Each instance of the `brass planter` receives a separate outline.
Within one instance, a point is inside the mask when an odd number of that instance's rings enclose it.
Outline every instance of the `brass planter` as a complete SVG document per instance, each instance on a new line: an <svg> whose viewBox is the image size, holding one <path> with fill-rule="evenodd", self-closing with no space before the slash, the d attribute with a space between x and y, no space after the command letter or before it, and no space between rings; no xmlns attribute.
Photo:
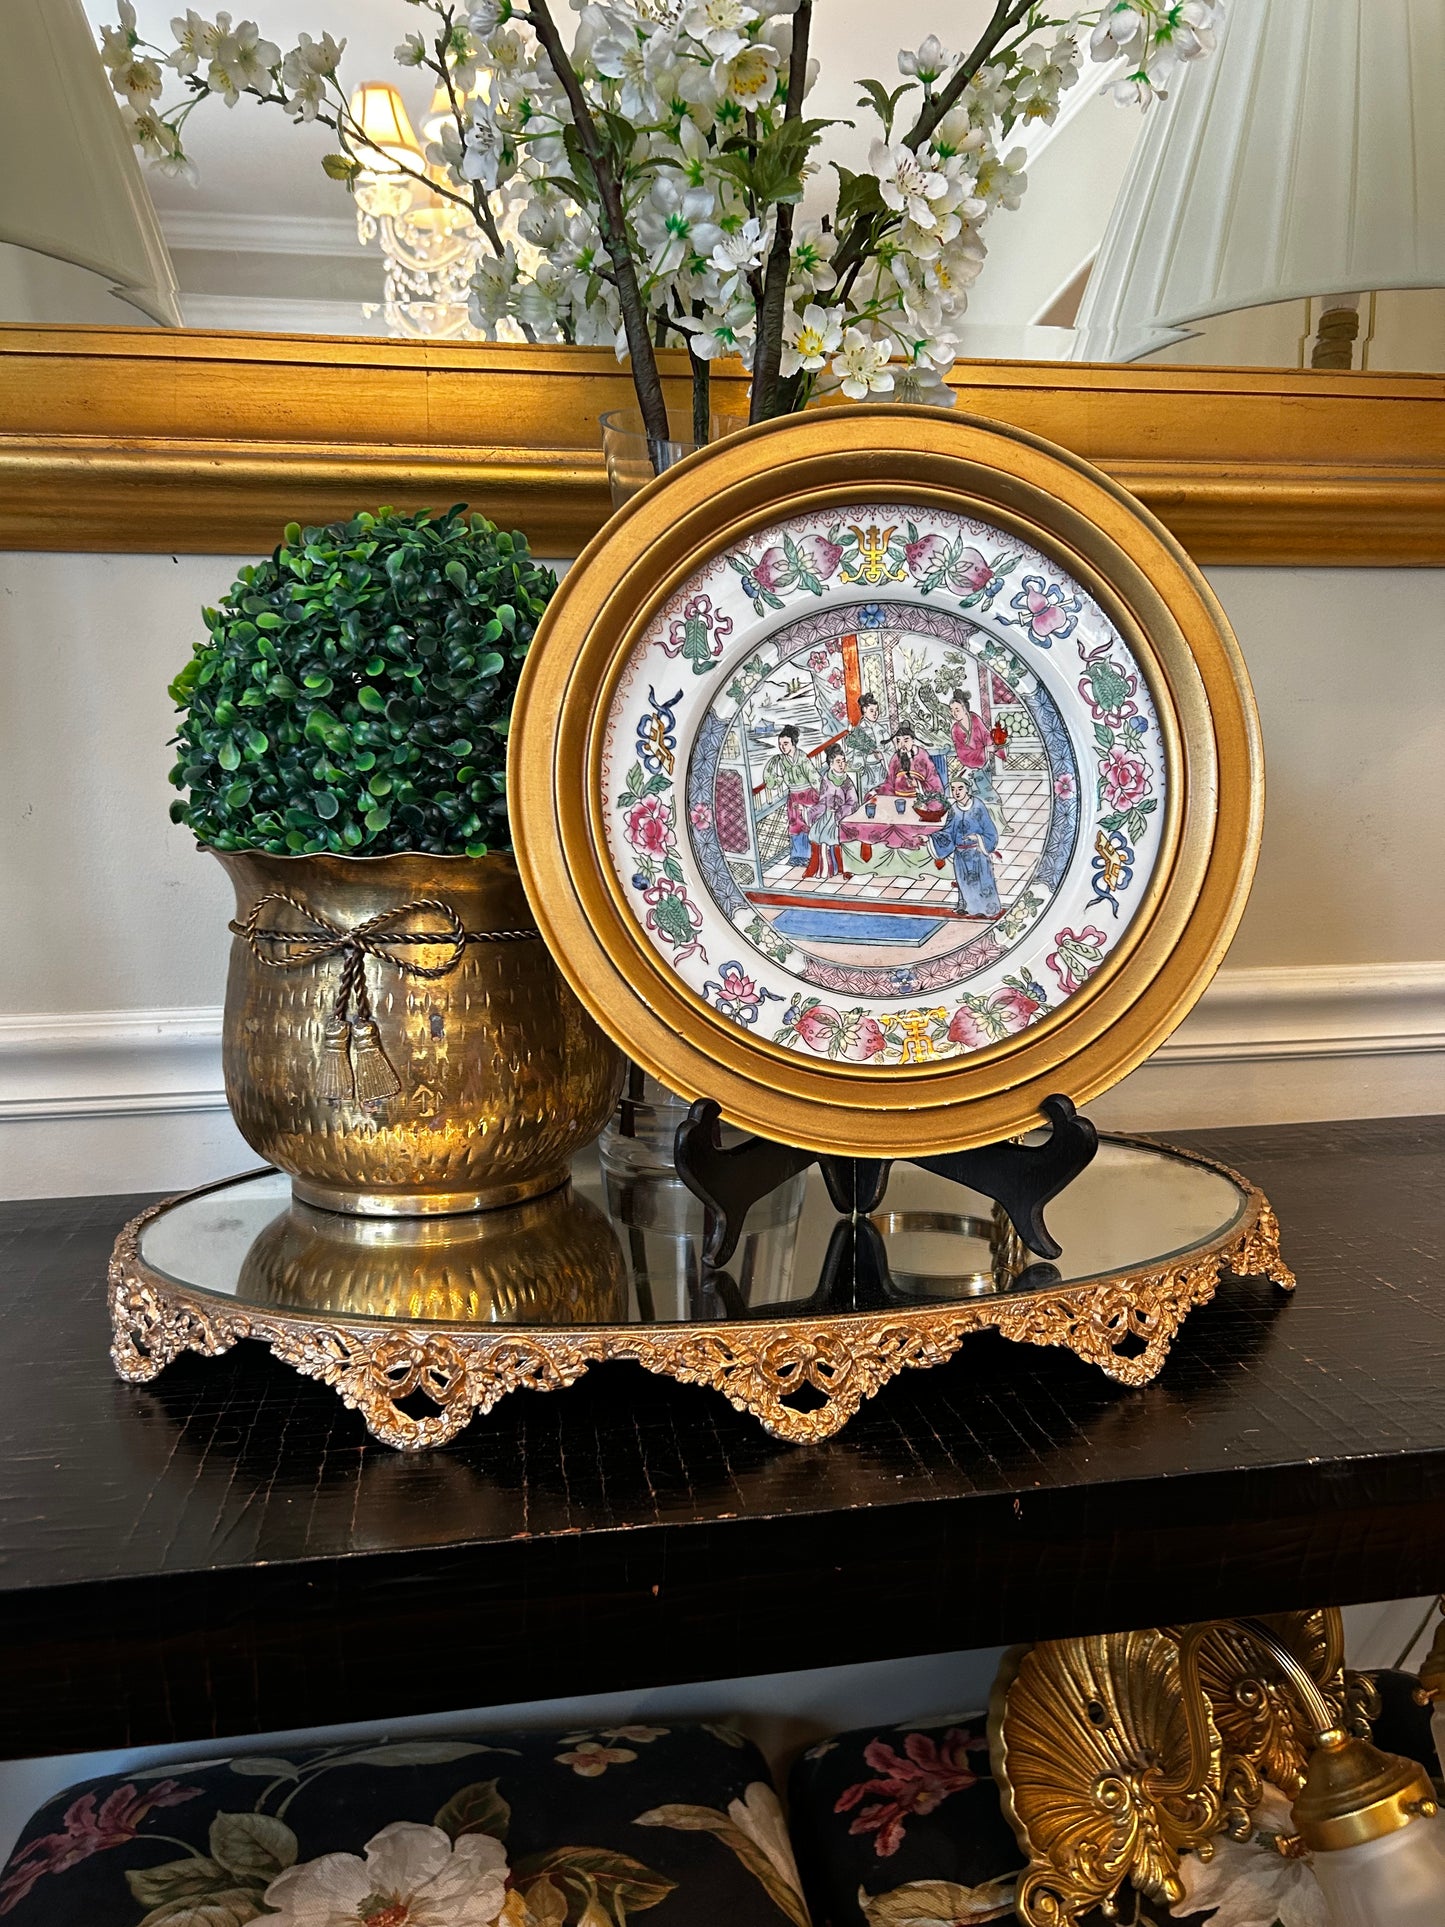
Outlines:
<svg viewBox="0 0 1445 1927"><path fill-rule="evenodd" d="M511 857L468 858L411 854L370 858L214 852L233 882L238 923L274 933L254 944L240 933L233 940L222 1035L226 1094L240 1132L262 1157L291 1174L296 1198L333 1211L396 1216L458 1213L518 1203L562 1184L574 1153L596 1136L619 1096L623 1059L579 1005L539 938L493 942L493 933L532 929L533 922ZM365 975L359 1010L353 1000L350 1058L337 997L347 964ZM432 906L378 926L374 948L358 950L343 940L360 925L422 902ZM396 944L397 932L435 935L435 941ZM365 1096L376 1082L400 1086L392 1095ZM447 925L471 939L454 945Z"/></svg>

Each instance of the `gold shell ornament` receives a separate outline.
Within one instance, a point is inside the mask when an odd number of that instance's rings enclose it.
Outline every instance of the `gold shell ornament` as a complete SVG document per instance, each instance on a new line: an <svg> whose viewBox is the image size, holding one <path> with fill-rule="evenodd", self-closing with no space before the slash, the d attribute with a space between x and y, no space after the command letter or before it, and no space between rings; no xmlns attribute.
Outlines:
<svg viewBox="0 0 1445 1927"><path fill-rule="evenodd" d="M820 1153L906 1157L982 1145L1029 1130L1053 1091L1085 1104L1141 1062L1186 1015L1216 970L1242 913L1257 853L1264 796L1258 721L1241 656L1212 592L1177 543L1133 497L1084 461L1023 431L930 409L870 406L814 411L731 435L660 477L612 519L566 575L537 632L515 704L508 778L518 866L537 924L579 1000L633 1060L682 1096L716 1098L728 1123Z"/></svg>

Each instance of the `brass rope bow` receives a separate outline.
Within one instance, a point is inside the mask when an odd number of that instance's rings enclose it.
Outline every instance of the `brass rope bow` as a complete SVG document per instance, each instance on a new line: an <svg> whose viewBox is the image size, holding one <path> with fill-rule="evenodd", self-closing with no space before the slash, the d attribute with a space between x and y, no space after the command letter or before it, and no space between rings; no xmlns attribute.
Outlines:
<svg viewBox="0 0 1445 1927"><path fill-rule="evenodd" d="M532 940L540 935L535 929L468 931L453 906L439 899L418 899L377 914L348 931L337 926L292 895L276 891L255 902L243 923L231 920L227 928L247 944L257 962L268 969L296 969L340 956L343 961L331 1014L325 1023L317 1092L332 1103L352 1099L367 1105L395 1095L402 1086L381 1045L366 977L365 960L370 955L406 976L431 981L447 976L459 965L469 944ZM260 926L260 914L273 902L291 906L311 927L294 930ZM393 954L399 946L420 945L447 946L451 954L438 965L425 965ZM388 928L400 920L427 911L435 912L448 926L444 932ZM285 946L299 954L270 955L266 946Z"/></svg>

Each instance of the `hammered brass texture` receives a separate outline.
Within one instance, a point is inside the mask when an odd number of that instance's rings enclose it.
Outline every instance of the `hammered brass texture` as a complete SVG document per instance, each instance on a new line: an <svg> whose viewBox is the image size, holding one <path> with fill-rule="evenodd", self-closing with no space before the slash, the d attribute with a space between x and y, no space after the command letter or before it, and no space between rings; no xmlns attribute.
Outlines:
<svg viewBox="0 0 1445 1927"><path fill-rule="evenodd" d="M396 1097L369 1104L324 1098L317 1089L324 1027L332 1011L342 959L333 956L288 969L266 967L239 936L233 942L223 1026L224 1087L239 1131L262 1157L292 1175L298 1197L332 1210L403 1215L461 1212L516 1203L562 1184L574 1153L598 1134L620 1092L623 1059L579 1005L539 940L469 943L456 967L434 981L408 977L382 958L363 961L381 1044L401 1083ZM239 922L268 894L286 893L342 931L421 898L451 905L468 932L526 929L533 925L514 863L506 856L287 857L215 851L235 887ZM399 955L433 967L446 958L448 945L407 946ZM276 906L277 928L302 927L295 911ZM434 917L408 920L421 930L442 927Z"/></svg>
<svg viewBox="0 0 1445 1927"><path fill-rule="evenodd" d="M263 1229L247 1255L237 1293L245 1302L359 1317L475 1324L617 1324L627 1317L627 1273L622 1253L606 1213L568 1187L562 1193L483 1213L418 1219L348 1216L295 1203Z"/></svg>

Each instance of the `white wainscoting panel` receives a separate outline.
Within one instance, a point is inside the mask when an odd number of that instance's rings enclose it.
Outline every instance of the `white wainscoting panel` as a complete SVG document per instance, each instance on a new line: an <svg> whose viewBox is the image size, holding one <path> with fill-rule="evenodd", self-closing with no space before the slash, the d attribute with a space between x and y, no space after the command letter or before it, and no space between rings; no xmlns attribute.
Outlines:
<svg viewBox="0 0 1445 1927"><path fill-rule="evenodd" d="M1357 1116L1413 1115L1445 1109L1445 962L1347 968L1309 966L1224 970L1174 1037L1131 1077L1089 1107L1103 1128L1157 1131ZM219 1007L0 1016L0 1196L30 1197L181 1188L248 1167L257 1161L232 1126L221 1086Z"/></svg>

